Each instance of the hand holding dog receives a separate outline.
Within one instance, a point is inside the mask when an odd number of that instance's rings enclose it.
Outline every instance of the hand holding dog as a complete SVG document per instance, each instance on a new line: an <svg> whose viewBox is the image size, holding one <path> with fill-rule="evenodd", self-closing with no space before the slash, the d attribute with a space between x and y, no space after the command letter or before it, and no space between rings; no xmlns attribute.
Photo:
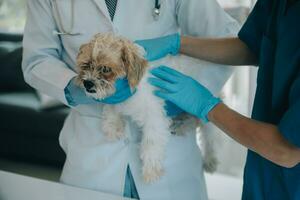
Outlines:
<svg viewBox="0 0 300 200"><path fill-rule="evenodd" d="M87 96L83 89L78 86L74 83L75 79L73 78L69 83L65 89L65 95L69 105L74 106L85 104L96 104L100 103L109 104L116 104L121 103L125 101L135 93L135 91L131 92L129 84L127 79L118 79L115 84L116 91L113 95L102 100L97 100Z"/></svg>
<svg viewBox="0 0 300 200"><path fill-rule="evenodd" d="M154 61L164 57L169 54L173 55L177 55L179 51L180 47L180 36L177 32L176 34L169 35L162 37L152 39L135 41L135 43L143 47L146 52L146 54L145 58L149 61Z"/></svg>
<svg viewBox="0 0 300 200"><path fill-rule="evenodd" d="M181 109L199 118L204 122L208 122L207 114L216 106L222 101L218 98L214 97L209 90L199 83L190 77L183 74L177 71L165 66L161 66L150 71L157 78L150 78L149 81L150 84L159 88L160 90L155 91L155 95L178 106Z"/></svg>
<svg viewBox="0 0 300 200"><path fill-rule="evenodd" d="M173 103L169 101L165 101L165 105L164 108L166 112L167 116L173 118L183 113L184 113L184 111Z"/></svg>

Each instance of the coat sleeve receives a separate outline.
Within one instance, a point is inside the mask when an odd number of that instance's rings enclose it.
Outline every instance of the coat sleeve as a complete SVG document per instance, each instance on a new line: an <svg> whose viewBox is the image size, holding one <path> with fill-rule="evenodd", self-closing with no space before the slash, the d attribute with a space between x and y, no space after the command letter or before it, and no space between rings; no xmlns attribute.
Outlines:
<svg viewBox="0 0 300 200"><path fill-rule="evenodd" d="M185 35L205 37L221 37L236 36L238 31L240 27L237 21L236 21L225 12L215 0L177 0L176 6L177 20L182 34Z"/></svg>
<svg viewBox="0 0 300 200"><path fill-rule="evenodd" d="M255 55L259 58L261 43L265 29L266 29L268 17L272 14L271 13L270 14L271 4L269 0L258 0L258 1L252 11L245 23L238 34L239 39L243 41Z"/></svg>
<svg viewBox="0 0 300 200"><path fill-rule="evenodd" d="M62 51L61 41L58 36L53 34L53 31L57 29L52 13L51 5L49 0L28 0L27 7L28 11L27 18L27 22L25 27L23 43L23 58L22 65L25 81L34 88L60 101L65 104L67 104L64 91L65 88L71 79L78 74L73 71L60 59Z"/></svg>

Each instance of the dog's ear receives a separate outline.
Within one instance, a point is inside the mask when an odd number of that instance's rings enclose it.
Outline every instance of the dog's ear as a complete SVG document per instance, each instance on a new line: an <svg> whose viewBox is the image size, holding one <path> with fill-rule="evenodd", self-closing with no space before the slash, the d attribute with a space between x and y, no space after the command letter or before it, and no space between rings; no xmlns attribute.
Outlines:
<svg viewBox="0 0 300 200"><path fill-rule="evenodd" d="M122 50L122 60L127 74L127 78L131 89L133 90L139 83L145 73L146 67L147 69L148 64L147 60L146 60L140 55L138 50L136 47L132 47L130 43L129 45L124 45L123 49Z"/></svg>
<svg viewBox="0 0 300 200"><path fill-rule="evenodd" d="M92 59L92 55L93 45L90 43L86 43L88 44L84 44L79 48L79 52L76 59L76 66L78 74L79 75L75 77L75 84L79 86L83 87L82 78L83 71L89 66Z"/></svg>
<svg viewBox="0 0 300 200"><path fill-rule="evenodd" d="M80 49L79 47L79 52L77 56L77 65L78 67L83 64L86 63L86 64L90 63L92 59L93 45L91 42L86 44L81 45Z"/></svg>

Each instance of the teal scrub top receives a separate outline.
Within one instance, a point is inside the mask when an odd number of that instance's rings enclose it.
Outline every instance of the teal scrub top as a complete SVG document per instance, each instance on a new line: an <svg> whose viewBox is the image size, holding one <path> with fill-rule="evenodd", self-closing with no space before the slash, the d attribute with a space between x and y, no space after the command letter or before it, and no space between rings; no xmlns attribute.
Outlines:
<svg viewBox="0 0 300 200"><path fill-rule="evenodd" d="M300 147L300 0L291 1L287 0L259 0L239 33L239 37L250 49L257 57L259 61L259 67L257 81L257 88L252 116L253 119L277 125L283 136L291 143ZM244 173L243 200L300 200L300 164L292 168L287 168L281 167L263 158L249 149Z"/></svg>

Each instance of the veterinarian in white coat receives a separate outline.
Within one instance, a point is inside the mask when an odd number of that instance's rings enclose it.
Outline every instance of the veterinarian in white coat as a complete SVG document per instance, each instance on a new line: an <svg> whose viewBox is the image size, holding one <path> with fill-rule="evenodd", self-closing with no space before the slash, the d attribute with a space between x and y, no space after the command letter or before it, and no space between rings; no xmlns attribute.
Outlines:
<svg viewBox="0 0 300 200"><path fill-rule="evenodd" d="M180 31L182 34L205 37L221 37L235 35L239 28L236 22L227 15L214 0L161 0L160 16L157 21L153 17L154 0L119 0L117 6L113 23L104 0L74 0L74 14L72 18L71 0L57 0L58 13L54 8L53 0L28 0L28 17L24 35L24 48L23 69L26 82L36 89L67 104L64 89L72 78L76 76L75 68L76 56L81 45L89 41L96 33L109 32L114 32L133 40L138 40L159 37ZM67 155L61 179L63 183L90 189L121 195L123 194L126 170L129 164L140 198L151 200L180 200L184 199L193 200L207 199L206 188L202 168L202 159L195 138L195 134L191 133L184 137L180 136L171 136L167 148L165 164L165 174L159 181L149 185L143 183L141 172L141 162L139 158L138 141L139 131L136 125L127 119L126 133L127 137L117 142L112 143L106 142L100 130L102 103L94 105L80 105L73 107L65 123L60 135L60 143ZM213 75L209 77L212 83L218 83L214 91L219 91L230 73L230 69L220 68L221 77ZM70 28L72 33L80 33L62 35L56 34ZM224 76L227 72L228 76Z"/></svg>

